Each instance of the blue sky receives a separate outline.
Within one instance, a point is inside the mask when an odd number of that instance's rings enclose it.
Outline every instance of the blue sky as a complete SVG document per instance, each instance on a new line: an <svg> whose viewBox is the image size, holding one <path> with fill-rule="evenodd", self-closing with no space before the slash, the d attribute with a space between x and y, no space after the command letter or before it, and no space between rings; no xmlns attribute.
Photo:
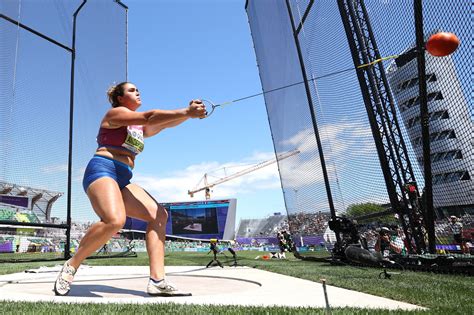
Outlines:
<svg viewBox="0 0 474 315"><path fill-rule="evenodd" d="M141 110L156 108L171 109L185 107L192 98L205 98L221 103L261 92L258 69L243 0L129 0L123 2L129 7L128 24L129 79L139 87L143 103ZM19 184L65 192L67 173L67 136L69 55L26 32L18 32L14 26L3 22L0 30L7 45L3 46L5 72L1 72L0 79L9 84L0 84L2 99L8 105L0 109L6 123L0 125L0 152L8 152L9 159L0 170L0 177ZM259 96L218 109L210 119L188 121L147 140L144 153L138 156L134 181L152 193L159 202L189 201L188 190L194 188L205 173L213 174L209 181L231 174L251 165L275 157L263 96ZM123 12L110 12L110 1L91 1L79 18L78 56L76 105L83 111L75 117L75 124L91 126L79 132L74 144L82 154L74 157L73 184L73 220L97 220L80 185L84 168L95 148L95 137L101 116L109 107L104 96L111 77L121 77L123 72L120 47L123 43L120 33L123 29L119 18ZM338 197L338 190L333 191L340 210L350 204L363 201L386 202L384 182L374 183L374 176L381 179L381 173L376 169L371 173L366 171L365 162L377 160L366 122L366 114L361 100L350 108L357 109L358 116L345 105L360 93L354 79L342 81L338 76L312 83L318 88L319 113L324 106L325 116L319 116L322 139L331 147L325 153L329 160L328 167L330 173L337 171L344 196ZM301 115L290 102L284 102L286 116L284 129L291 130L278 142L289 150L297 148L303 153L285 163L289 208L293 211L327 209L312 131L300 123ZM212 198L237 198L237 224L240 218L259 218L275 212L286 212L276 164L215 187ZM69 45L71 30L70 12L63 8L66 3L61 0L48 0L48 7L33 0L21 1L21 15L19 2L14 0L2 3L1 10L13 17L21 16L21 21ZM308 40L343 42L347 39L341 29L321 29L325 36L318 36L317 32ZM386 40L379 43L386 55L398 53L410 45L410 34L403 42ZM267 95L272 103L286 94L302 90L302 85ZM55 203L52 215L63 216L66 203L65 196ZM353 189L358 185L355 179L364 184L370 180L372 190ZM375 27L396 21L374 18ZM330 65L336 60L339 66L345 69L345 65L329 53ZM56 124L44 124L52 117L63 117ZM277 42L292 42L291 36L281 36ZM66 2L73 10L81 1ZM276 55L271 49L266 56L266 62ZM356 160L351 150L358 146L359 155ZM343 81L346 89L333 90ZM13 125L22 127L13 133L9 132ZM293 79L276 75L276 81ZM302 91L298 95L304 104L305 95ZM199 194L193 200L203 199L205 195ZM352 64L346 57L347 68ZM343 98L339 90L346 90Z"/></svg>
<svg viewBox="0 0 474 315"><path fill-rule="evenodd" d="M185 106L192 98L207 98L217 103L236 99L261 92L261 88L251 36L243 0L220 1L216 0L194 1L188 0L170 1L155 1L131 0L125 2L129 8L129 80L135 83L141 91L143 105L141 110L156 108L170 109ZM175 128L167 130L153 138L147 139L144 153L137 158L137 165L134 172L135 181L154 194L159 201L179 201L190 200L186 192L196 186L204 174L209 172L217 177L210 177L210 181L226 175L221 167L226 167L227 174L231 174L251 165L274 157L273 146L264 103L260 96L217 109L208 120L190 120ZM265 168L217 186L213 189L212 198L237 198L237 219L262 217L273 212L285 212L276 163ZM204 199L204 193L199 193L192 200Z"/></svg>
<svg viewBox="0 0 474 315"><path fill-rule="evenodd" d="M217 104L262 92L244 0L201 0L132 0L123 2L129 7L128 20L128 78L141 89L142 106L139 110L184 108L191 99L208 98ZM0 148L9 154L0 171L3 180L31 187L51 190L67 193L67 149L70 54L9 23L3 22L0 26L5 44L2 48L5 58L2 62L2 102L9 105L0 109L4 122L0 127ZM204 200L204 193L198 194L191 200L186 191L195 187L206 172L213 176L210 181L274 157L273 146L263 98L259 96L218 109L209 119L190 120L175 128L167 130L152 138L147 139L144 152L137 157L133 180L154 195L159 202ZM93 212L80 184L85 166L92 155L101 114L109 108L105 94L110 78L123 74L120 61L122 40L118 10L110 12L112 0L110 2L90 1L79 15L77 43L75 107L83 109L73 119L78 128L75 132L74 149L81 154L74 156L72 203L73 221L97 221L97 216ZM237 198L237 225L240 218L261 218L271 213L285 211L276 163L265 168L215 187L211 198ZM1 12L6 14L68 46L71 46L72 14L81 1L64 2L57 0L47 1L43 6L32 0L12 1L2 2ZM66 194L53 205L52 215L65 218ZM53 135L47 146L43 140ZM83 125L94 126L82 131ZM17 126L15 134L8 131ZM53 117L57 119L55 123L49 123Z"/></svg>

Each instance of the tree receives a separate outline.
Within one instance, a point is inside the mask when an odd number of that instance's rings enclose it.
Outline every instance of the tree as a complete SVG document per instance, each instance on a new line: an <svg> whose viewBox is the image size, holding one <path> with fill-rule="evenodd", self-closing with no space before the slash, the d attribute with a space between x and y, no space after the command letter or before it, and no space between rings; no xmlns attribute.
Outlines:
<svg viewBox="0 0 474 315"><path fill-rule="evenodd" d="M365 203L353 204L349 205L346 211L347 216L352 217L356 217L369 214L380 212L386 209L382 205L374 203ZM386 215L381 217L363 220L361 220L357 223L368 223L377 222L391 224L398 222L393 215Z"/></svg>

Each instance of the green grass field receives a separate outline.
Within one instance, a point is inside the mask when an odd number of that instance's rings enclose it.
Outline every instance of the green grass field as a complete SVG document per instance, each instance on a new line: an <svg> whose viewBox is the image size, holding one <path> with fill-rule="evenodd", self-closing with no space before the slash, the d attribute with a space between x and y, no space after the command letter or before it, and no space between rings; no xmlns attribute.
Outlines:
<svg viewBox="0 0 474 315"><path fill-rule="evenodd" d="M412 312L346 308L342 309L332 309L332 314L411 314L415 313L434 314L474 314L474 305L473 300L474 292L473 277L406 271L398 275L393 275L391 279L379 279L378 274L382 271L374 268L357 268L349 266L334 266L327 263L304 261L291 257L285 260L255 260L254 258L265 253L253 251L241 251L237 253L238 264L260 269L314 281L319 281L323 278L331 285L376 295L423 306L431 310ZM187 306L175 304L139 305L112 305L90 304L83 305L43 303L24 303L2 302L0 310L0 314L64 314L68 313L79 314L128 314L132 313L147 314L157 313L176 314L324 314L326 310L313 308L257 307L199 306ZM206 265L212 257L203 253L174 252L166 254L166 265ZM148 265L148 259L145 253L141 253L135 258L93 259L85 261L90 265ZM34 262L32 263L1 263L0 274L14 273L41 266L53 266L59 262ZM230 259L222 255L218 258L226 265L230 264Z"/></svg>

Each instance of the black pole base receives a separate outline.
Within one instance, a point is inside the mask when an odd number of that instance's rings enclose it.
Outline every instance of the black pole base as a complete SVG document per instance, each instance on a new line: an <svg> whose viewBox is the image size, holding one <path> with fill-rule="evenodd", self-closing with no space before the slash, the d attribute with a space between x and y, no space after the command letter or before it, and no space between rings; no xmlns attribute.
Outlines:
<svg viewBox="0 0 474 315"><path fill-rule="evenodd" d="M206 268L208 268L212 266L217 265L221 267L222 268L224 268L221 262L217 259L214 259L210 261L206 266Z"/></svg>

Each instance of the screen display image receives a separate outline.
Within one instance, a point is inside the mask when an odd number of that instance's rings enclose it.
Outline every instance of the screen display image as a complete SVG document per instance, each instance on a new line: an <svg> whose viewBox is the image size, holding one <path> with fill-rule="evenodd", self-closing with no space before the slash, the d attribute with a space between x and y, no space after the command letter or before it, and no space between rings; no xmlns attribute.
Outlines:
<svg viewBox="0 0 474 315"><path fill-rule="evenodd" d="M166 230L166 234L181 237L197 239L205 239L216 238L221 239L228 238L232 238L235 230L235 219L236 199L226 199L224 200L212 200L188 202L182 202L166 203L162 204L167 210L169 215Z"/></svg>
<svg viewBox="0 0 474 315"><path fill-rule="evenodd" d="M188 234L218 234L217 212L217 208L196 208L194 209L178 209L173 211L171 217L173 234L177 235Z"/></svg>
<svg viewBox="0 0 474 315"><path fill-rule="evenodd" d="M213 200L186 202L179 202L161 203L168 213L168 220L166 226L166 235L186 238L207 240L212 238L223 239L233 239L235 232L236 199L225 199L221 200ZM147 223L138 219L127 217L127 220L122 230L127 231L141 231L145 232L147 229Z"/></svg>

